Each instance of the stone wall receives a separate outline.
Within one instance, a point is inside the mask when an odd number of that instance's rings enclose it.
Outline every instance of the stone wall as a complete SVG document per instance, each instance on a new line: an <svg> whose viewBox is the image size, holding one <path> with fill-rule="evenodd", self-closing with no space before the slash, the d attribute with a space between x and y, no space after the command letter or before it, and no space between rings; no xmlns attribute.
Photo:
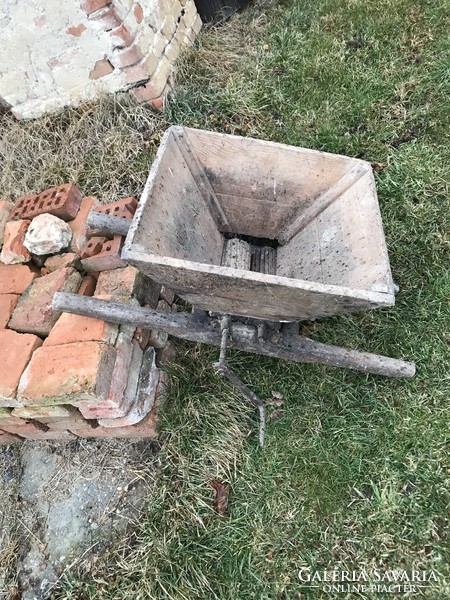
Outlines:
<svg viewBox="0 0 450 600"><path fill-rule="evenodd" d="M138 101L148 101L157 108L162 108L165 92L181 48L192 43L202 24L193 0L65 0L3 0L0 4L0 25L2 33L2 45L0 63L0 107L10 106L16 118L34 118L86 100L94 99L104 93L129 90Z"/></svg>

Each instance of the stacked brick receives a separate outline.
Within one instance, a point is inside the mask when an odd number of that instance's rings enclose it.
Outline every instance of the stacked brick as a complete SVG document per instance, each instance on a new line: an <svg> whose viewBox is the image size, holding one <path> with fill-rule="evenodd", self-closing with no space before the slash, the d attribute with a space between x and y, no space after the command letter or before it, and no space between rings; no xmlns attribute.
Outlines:
<svg viewBox="0 0 450 600"><path fill-rule="evenodd" d="M122 262L120 252L123 241L121 237L101 238L87 228L86 221L91 209L128 219L132 218L137 206L136 199L127 198L102 206L92 197L83 197L77 188L71 184L19 199L14 203L0 201L0 246L8 264L0 263L0 444L18 443L24 439L49 440L65 440L80 437L107 437L151 438L157 436L157 416L165 397L168 383L162 364L171 351L167 336L160 332L144 331L129 325L118 325L95 319L52 311L51 304L55 292L65 291L170 311L175 309L174 297L171 292ZM38 256L21 252L27 229L33 222L33 218L44 211L62 217L72 229L71 246L52 256ZM24 224L18 233L17 223Z"/></svg>
<svg viewBox="0 0 450 600"><path fill-rule="evenodd" d="M106 92L129 90L138 101L146 101L156 108L163 108L165 95L176 61L183 47L191 45L202 24L193 0L70 0L64 3L57 3L53 0L37 4L29 0L23 0L17 8L13 2L5 9L8 25L2 40L5 59L0 67L0 97L17 118L33 118L85 100L91 100ZM17 39L27 38L29 49L38 48L39 52L17 52Z"/></svg>

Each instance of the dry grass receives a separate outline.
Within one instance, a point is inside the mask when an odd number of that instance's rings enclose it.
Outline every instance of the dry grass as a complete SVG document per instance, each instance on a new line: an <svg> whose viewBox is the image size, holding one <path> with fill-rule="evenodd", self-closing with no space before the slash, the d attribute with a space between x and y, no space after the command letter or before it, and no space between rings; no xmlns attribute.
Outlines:
<svg viewBox="0 0 450 600"><path fill-rule="evenodd" d="M97 103L87 103L76 109L68 109L58 115L24 123L5 117L0 120L0 186L1 194L12 199L70 181L75 182L86 195L93 195L105 202L125 196L140 194L159 141L159 134L168 126L164 118L156 114L147 107L133 103L127 96L118 95L104 98Z"/></svg>

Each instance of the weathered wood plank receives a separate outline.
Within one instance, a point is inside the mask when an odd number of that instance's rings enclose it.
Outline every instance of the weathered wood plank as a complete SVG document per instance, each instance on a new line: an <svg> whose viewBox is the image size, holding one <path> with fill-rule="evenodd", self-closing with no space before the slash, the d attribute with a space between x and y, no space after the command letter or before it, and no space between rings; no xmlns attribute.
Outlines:
<svg viewBox="0 0 450 600"><path fill-rule="evenodd" d="M124 251L121 257L145 274L157 281L165 284L176 293L198 308L210 311L280 321L307 320L379 307L393 305L395 301L394 295L325 284L309 281L228 268L214 265L204 265L197 263L156 256L145 252L131 251Z"/></svg>
<svg viewBox="0 0 450 600"><path fill-rule="evenodd" d="M87 225L89 228L97 230L96 234L99 235L119 235L126 236L130 228L131 222L130 220L105 214L91 209L87 219Z"/></svg>
<svg viewBox="0 0 450 600"><path fill-rule="evenodd" d="M290 336L286 343L276 344L268 339L261 343L257 336L253 339L248 334L241 340L238 327L233 331L228 346L233 348L297 362L314 363L345 368L392 377L409 378L415 374L415 366L408 362L367 353L323 344L301 336ZM222 336L219 322L208 318L205 325L188 314L167 314L144 308L67 293L56 293L53 302L53 309L116 323L127 323L147 329L163 329L169 333L180 338L221 347Z"/></svg>
<svg viewBox="0 0 450 600"><path fill-rule="evenodd" d="M202 166L192 148L189 138L186 136L182 127L173 126L170 130L175 141L186 163L190 170L192 176L196 183L199 190L202 195L206 205L209 209L218 226L221 231L230 231L229 224L226 216L206 175Z"/></svg>
<svg viewBox="0 0 450 600"><path fill-rule="evenodd" d="M254 246L252 253L252 259L251 270L259 273L275 275L276 273L277 257L277 253L276 249L268 246L258 247Z"/></svg>
<svg viewBox="0 0 450 600"><path fill-rule="evenodd" d="M313 203L304 211L298 214L297 218L290 223L286 223L284 228L278 237L278 242L284 246L289 241L310 223L329 206L361 178L365 174L369 171L370 167L362 163L358 163L351 168L346 172L327 190L314 199Z"/></svg>

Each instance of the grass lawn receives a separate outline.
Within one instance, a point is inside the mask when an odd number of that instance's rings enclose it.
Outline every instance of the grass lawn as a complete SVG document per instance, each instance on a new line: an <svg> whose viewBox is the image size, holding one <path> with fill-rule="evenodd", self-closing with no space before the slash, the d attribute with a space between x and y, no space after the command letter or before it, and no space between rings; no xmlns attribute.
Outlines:
<svg viewBox="0 0 450 600"><path fill-rule="evenodd" d="M299 568L359 570L434 569L438 581L416 593L397 596L443 600L450 597L450 445L449 422L450 375L449 128L450 123L449 0L387 0L381 4L358 0L282 0L257 2L219 30L202 33L196 51L183 63L175 95L164 118L124 100L100 102L31 123L0 125L3 160L0 182L2 194L16 196L74 178L84 191L108 201L120 195L139 194L164 128L173 123L256 137L353 156L381 164L375 177L394 278L400 287L396 307L304 324L303 331L317 340L415 361L418 375L411 381L400 381L319 366L294 364L230 351L231 366L263 400L281 393L284 403L268 424L264 451L257 446L257 413L211 370L218 350L188 343L178 343L180 362L172 368L174 387L163 421L164 441L159 456L156 489L137 527L125 542L88 571L68 572L54 598L76 600L88 598L210 600L358 598L392 598L392 593L330 594L299 581ZM230 484L229 506L223 517L213 510L213 480Z"/></svg>

